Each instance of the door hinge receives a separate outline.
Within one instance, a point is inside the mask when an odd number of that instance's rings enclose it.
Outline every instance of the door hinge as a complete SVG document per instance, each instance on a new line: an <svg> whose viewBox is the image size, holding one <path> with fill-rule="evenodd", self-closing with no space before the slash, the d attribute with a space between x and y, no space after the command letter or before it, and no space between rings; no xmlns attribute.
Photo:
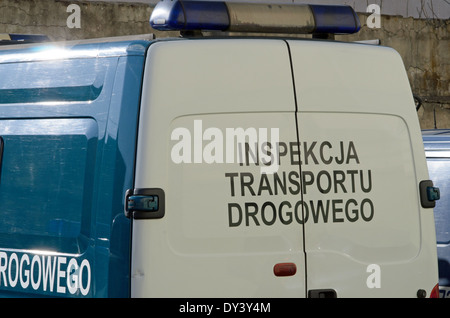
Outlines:
<svg viewBox="0 0 450 318"><path fill-rule="evenodd" d="M419 185L420 195L421 204L423 208L434 208L436 203L435 201L439 200L440 198L440 192L439 188L434 186L432 181L430 180L423 180L425 181L421 181Z"/></svg>
<svg viewBox="0 0 450 318"><path fill-rule="evenodd" d="M145 189L131 189L127 190L125 196L124 209L124 213L127 218L140 219L156 219L164 217L165 211L165 195L163 190L159 188L149 188Z"/></svg>

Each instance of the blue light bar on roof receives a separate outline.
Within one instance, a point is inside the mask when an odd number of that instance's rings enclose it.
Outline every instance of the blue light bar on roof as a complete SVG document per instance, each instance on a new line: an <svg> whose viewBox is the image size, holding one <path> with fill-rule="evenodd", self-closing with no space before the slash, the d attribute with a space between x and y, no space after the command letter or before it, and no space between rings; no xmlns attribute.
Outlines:
<svg viewBox="0 0 450 318"><path fill-rule="evenodd" d="M14 41L27 43L46 42L51 40L45 35L35 34L34 34L0 34L0 41Z"/></svg>
<svg viewBox="0 0 450 318"><path fill-rule="evenodd" d="M224 30L228 28L229 24L229 19L226 4L222 2L192 1L176 1L166 0L158 3L153 11L150 19L150 23L152 27L158 30Z"/></svg>
<svg viewBox="0 0 450 318"><path fill-rule="evenodd" d="M350 6L341 6L319 5L309 5L313 13L316 25L315 33L325 33L348 34L355 33L359 31L360 27L360 22L358 16Z"/></svg>
<svg viewBox="0 0 450 318"><path fill-rule="evenodd" d="M358 32L360 28L359 18L351 7L339 5L308 5L302 4L292 5L241 3L235 3L204 1L176 0L162 0L155 7L150 18L150 24L154 29L164 31L174 30L178 31L187 30L203 30L239 32L286 33L324 33L345 34Z"/></svg>

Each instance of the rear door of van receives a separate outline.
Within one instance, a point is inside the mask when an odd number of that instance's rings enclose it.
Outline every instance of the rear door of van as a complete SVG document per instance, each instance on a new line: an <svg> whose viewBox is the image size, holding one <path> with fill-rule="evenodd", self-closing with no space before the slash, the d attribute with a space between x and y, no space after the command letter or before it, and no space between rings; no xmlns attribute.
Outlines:
<svg viewBox="0 0 450 318"><path fill-rule="evenodd" d="M302 225L297 222L292 202L297 202L300 195L299 165L283 158L277 166L275 159L275 146L283 142L281 152L285 153L290 141L296 142L295 104L292 77L287 46L284 41L276 40L186 40L157 42L151 45L148 51L143 88L138 141L135 187L131 197L133 206L147 194L154 212L133 212L132 261L131 285L133 297L266 297L276 295L280 297L305 297L305 276Z"/></svg>
<svg viewBox="0 0 450 318"><path fill-rule="evenodd" d="M428 297L437 282L437 272L433 210L422 208L419 196L419 183L428 178L420 132L409 83L400 57L391 49L364 45L320 42L288 41L291 51L298 106L299 139L300 143L303 187L302 207L305 224L305 242L308 294L312 297L415 297L424 295L423 289Z"/></svg>

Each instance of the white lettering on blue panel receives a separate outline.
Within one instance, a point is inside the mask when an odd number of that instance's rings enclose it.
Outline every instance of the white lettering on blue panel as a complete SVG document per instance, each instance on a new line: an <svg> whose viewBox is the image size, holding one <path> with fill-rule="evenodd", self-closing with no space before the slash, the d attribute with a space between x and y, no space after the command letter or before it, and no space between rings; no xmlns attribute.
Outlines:
<svg viewBox="0 0 450 318"><path fill-rule="evenodd" d="M88 259L80 259L76 257L71 257L59 255L51 255L26 253L19 251L0 251L0 289L19 289L29 292L38 292L48 294L54 293L59 294L80 295L85 296L89 294L91 283L91 267Z"/></svg>

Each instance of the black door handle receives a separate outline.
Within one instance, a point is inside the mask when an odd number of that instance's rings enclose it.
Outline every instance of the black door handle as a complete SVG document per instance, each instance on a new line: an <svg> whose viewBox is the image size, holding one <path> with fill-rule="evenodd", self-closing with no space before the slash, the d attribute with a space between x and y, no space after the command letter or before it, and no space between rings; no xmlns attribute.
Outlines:
<svg viewBox="0 0 450 318"><path fill-rule="evenodd" d="M337 294L335 290L333 289L317 289L315 290L309 290L308 293L308 297L311 298L337 298Z"/></svg>

